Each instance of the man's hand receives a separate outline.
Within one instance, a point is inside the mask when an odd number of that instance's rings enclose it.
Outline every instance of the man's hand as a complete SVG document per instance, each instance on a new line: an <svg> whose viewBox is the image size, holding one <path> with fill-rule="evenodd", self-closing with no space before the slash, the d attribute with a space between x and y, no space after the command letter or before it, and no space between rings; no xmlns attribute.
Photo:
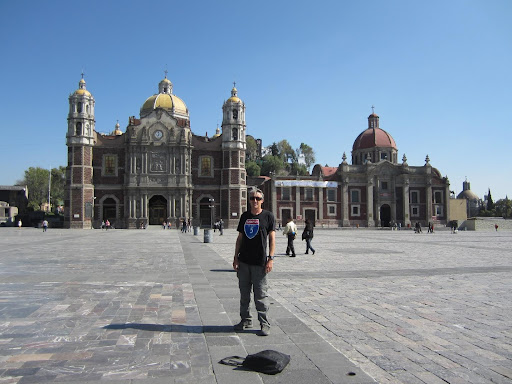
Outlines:
<svg viewBox="0 0 512 384"><path fill-rule="evenodd" d="M238 258L239 257L235 256L233 262L233 269L236 271L240 270L239 269L239 263Z"/></svg>
<svg viewBox="0 0 512 384"><path fill-rule="evenodd" d="M268 273L272 271L273 267L273 260L271 259L267 259L267 261L265 267L265 273Z"/></svg>

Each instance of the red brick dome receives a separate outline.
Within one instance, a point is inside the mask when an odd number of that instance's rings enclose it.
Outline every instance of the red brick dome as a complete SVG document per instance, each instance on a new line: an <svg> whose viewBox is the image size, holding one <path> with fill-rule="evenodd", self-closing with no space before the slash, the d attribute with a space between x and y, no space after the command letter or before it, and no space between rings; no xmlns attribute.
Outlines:
<svg viewBox="0 0 512 384"><path fill-rule="evenodd" d="M358 150L372 148L376 147L385 148L392 148L397 150L396 144L392 136L382 129L378 128L368 128L359 135L356 139L353 145L353 151Z"/></svg>

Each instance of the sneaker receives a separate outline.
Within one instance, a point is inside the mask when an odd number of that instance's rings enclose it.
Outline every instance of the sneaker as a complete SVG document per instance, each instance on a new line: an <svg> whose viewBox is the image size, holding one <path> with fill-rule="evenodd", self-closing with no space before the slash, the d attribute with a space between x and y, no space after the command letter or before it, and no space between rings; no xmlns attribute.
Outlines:
<svg viewBox="0 0 512 384"><path fill-rule="evenodd" d="M315 251L312 251L313 256L315 253Z"/></svg>
<svg viewBox="0 0 512 384"><path fill-rule="evenodd" d="M239 323L234 326L234 330L237 331L242 331L246 329L251 328L253 327L252 320L250 319L244 319L246 320L241 320Z"/></svg>
<svg viewBox="0 0 512 384"><path fill-rule="evenodd" d="M262 325L261 328L260 332L257 334L260 336L268 336L270 332L270 326L268 325Z"/></svg>

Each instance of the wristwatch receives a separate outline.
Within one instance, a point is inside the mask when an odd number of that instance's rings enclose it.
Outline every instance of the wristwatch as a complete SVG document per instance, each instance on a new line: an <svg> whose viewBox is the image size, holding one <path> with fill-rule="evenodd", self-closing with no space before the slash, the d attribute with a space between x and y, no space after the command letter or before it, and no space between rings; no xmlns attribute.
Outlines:
<svg viewBox="0 0 512 384"><path fill-rule="evenodd" d="M268 259L273 260L274 260L274 256L267 256Z"/></svg>

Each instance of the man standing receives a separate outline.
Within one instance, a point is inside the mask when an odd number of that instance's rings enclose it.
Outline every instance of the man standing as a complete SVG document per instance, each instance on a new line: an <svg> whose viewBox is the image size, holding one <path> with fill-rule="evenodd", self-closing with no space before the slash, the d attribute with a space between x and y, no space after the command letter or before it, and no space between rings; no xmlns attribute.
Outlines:
<svg viewBox="0 0 512 384"><path fill-rule="evenodd" d="M269 302L267 291L267 275L273 268L275 245L275 219L273 214L269 211L261 209L265 197L261 190L253 188L249 193L250 209L242 214L237 229L239 233L236 243L233 267L237 272L240 292L240 311L241 321L234 327L237 332L252 327L252 318L250 313L251 289L254 293L254 300L261 328L259 335L266 336L270 333L270 324L267 317ZM267 237L269 251L267 257Z"/></svg>
<svg viewBox="0 0 512 384"><path fill-rule="evenodd" d="M294 246L293 242L295 238L297 230L297 227L292 218L289 218L287 223L283 232L284 235L287 235L288 240L286 252L286 255L288 255L291 257L296 257ZM291 251L291 256L290 254Z"/></svg>

